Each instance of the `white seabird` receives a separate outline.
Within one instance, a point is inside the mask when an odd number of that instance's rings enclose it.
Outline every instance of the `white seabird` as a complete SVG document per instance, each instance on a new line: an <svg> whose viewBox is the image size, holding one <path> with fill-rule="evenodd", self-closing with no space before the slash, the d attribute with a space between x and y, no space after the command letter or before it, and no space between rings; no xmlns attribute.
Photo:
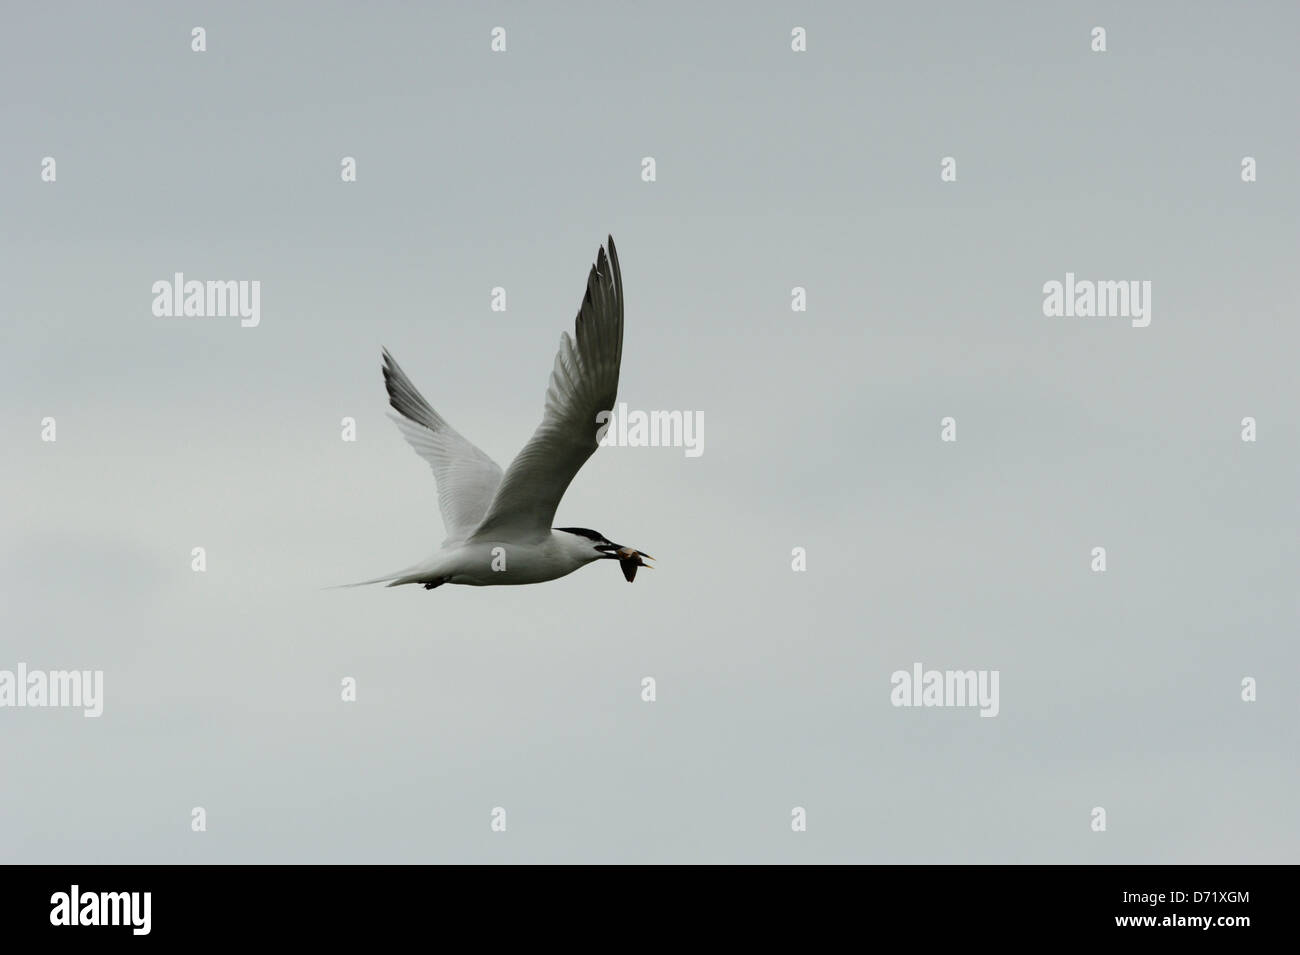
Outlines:
<svg viewBox="0 0 1300 955"><path fill-rule="evenodd" d="M590 271L573 338L564 332L549 383L542 423L505 472L483 452L455 431L426 401L385 348L383 373L391 405L401 416L390 415L413 448L430 464L438 489L439 506L448 534L439 551L427 560L398 572L348 586L382 583L392 586L417 582L429 590L446 583L480 586L528 584L560 578L597 559L617 559L628 583L650 555L609 541L600 533L584 528L551 528L560 499L576 474L598 446L598 414L614 409L621 362L624 310L621 271L612 235Z"/></svg>

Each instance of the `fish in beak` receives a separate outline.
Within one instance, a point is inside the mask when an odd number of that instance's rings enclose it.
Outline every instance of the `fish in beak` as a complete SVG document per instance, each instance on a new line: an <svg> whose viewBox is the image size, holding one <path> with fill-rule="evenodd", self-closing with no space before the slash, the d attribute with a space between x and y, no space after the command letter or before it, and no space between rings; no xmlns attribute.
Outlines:
<svg viewBox="0 0 1300 955"><path fill-rule="evenodd" d="M623 574L628 583L633 582L638 568L643 566L649 569L654 569L652 565L644 563L644 560L651 560L655 558L629 547L621 547L617 550L617 554Z"/></svg>

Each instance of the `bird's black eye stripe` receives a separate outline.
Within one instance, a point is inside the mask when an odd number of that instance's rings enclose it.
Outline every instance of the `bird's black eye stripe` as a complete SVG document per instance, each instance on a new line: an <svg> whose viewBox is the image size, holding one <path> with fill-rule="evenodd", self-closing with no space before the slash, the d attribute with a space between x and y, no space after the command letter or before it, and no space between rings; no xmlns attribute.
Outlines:
<svg viewBox="0 0 1300 955"><path fill-rule="evenodd" d="M599 543L605 542L605 538L597 532L586 528L554 528L557 530L586 538Z"/></svg>

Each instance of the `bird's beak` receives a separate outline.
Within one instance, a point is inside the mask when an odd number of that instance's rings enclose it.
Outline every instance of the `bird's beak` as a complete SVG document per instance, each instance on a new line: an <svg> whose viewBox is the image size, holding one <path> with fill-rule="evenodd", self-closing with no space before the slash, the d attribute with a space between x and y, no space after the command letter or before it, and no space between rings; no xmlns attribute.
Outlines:
<svg viewBox="0 0 1300 955"><path fill-rule="evenodd" d="M633 582L638 567L644 567L654 569L652 565L644 563L645 560L651 560L655 558L629 547L620 547L617 552L621 570L628 582Z"/></svg>

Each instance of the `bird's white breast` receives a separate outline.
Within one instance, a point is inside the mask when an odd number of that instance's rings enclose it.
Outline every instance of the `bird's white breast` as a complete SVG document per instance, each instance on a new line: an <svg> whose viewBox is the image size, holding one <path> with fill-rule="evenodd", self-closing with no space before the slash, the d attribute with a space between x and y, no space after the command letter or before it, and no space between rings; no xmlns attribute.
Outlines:
<svg viewBox="0 0 1300 955"><path fill-rule="evenodd" d="M569 534L553 531L549 537L536 542L474 541L437 555L438 566L430 572L446 578L449 583L477 586L524 584L548 581L571 573L598 557L589 545Z"/></svg>

